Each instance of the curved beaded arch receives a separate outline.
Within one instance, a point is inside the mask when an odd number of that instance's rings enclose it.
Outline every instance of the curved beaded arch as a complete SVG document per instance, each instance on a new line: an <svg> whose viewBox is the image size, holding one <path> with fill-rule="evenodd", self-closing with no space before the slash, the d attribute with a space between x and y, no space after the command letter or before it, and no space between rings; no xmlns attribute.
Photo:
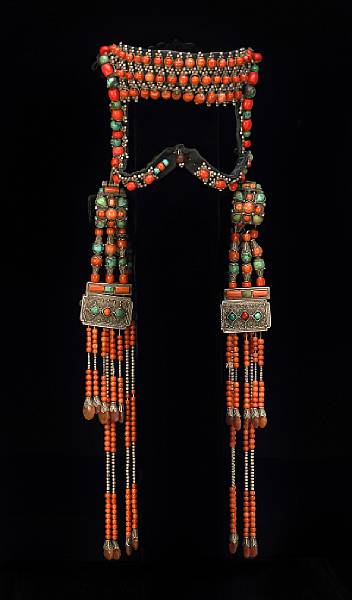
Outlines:
<svg viewBox="0 0 352 600"><path fill-rule="evenodd" d="M251 145L250 137L252 125L251 114L258 79L259 63L262 59L261 54L253 52L251 48L226 52L192 53L167 50L135 48L121 43L117 45L105 46L101 47L98 59L103 74L106 78L111 114L112 144L112 154L110 179L116 183L122 183L129 191L149 185L159 179L161 173L170 172L170 156L166 156L163 150L163 161L152 161L144 169L130 173L126 171L128 156L128 103L133 99L136 103L140 98L147 99L182 100L208 106L224 106L230 103L234 105L237 125L236 132L239 151L237 162L231 174L226 174L215 168L198 154L195 164L189 171L206 184L220 191L228 188L234 192L238 182L250 167L253 156L249 149Z"/></svg>
<svg viewBox="0 0 352 600"><path fill-rule="evenodd" d="M258 226L263 222L266 198L260 184L245 178L252 161L250 134L252 126L251 113L261 55L250 48L228 52L192 53L167 50L137 48L121 44L101 47L98 59L107 82L111 113L112 153L110 180L102 183L95 198L95 239L92 245L91 276L82 299L80 318L86 329L86 350L87 354L86 389L83 412L85 418L90 421L96 415L103 426L106 476L104 557L109 560L121 558L118 515L121 508L116 479L117 437L122 427L125 446L125 551L128 556L139 547L136 452L136 413L137 407L135 374L136 318L133 302L133 264L128 236L128 198L126 192L144 187L165 176L178 166L184 167L204 183L218 190L232 193L231 230L229 254L228 283L221 306L221 329L226 335L226 421L229 427L230 464L231 474L229 489L229 552L235 553L238 545L236 467L236 440L239 429L243 429L244 474L243 481L243 555L248 559L258 554L256 531L256 504L254 474L255 430L266 426L267 419L264 404L264 333L271 325L270 304L270 290L265 284L263 250L258 243ZM227 175L217 170L193 148L187 148L181 144L166 148L142 170L129 173L125 171L128 155L128 102L139 98L170 99L219 106L232 103L235 109L239 152L234 170ZM105 267L105 281L101 281L101 270Z"/></svg>

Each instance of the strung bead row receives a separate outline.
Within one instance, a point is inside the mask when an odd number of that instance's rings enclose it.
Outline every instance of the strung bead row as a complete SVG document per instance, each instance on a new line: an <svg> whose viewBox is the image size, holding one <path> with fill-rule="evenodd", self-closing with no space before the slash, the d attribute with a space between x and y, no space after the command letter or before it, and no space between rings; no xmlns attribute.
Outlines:
<svg viewBox="0 0 352 600"><path fill-rule="evenodd" d="M104 192L104 188L100 188L96 200L95 232L96 236L95 240L92 246L93 255L91 259L92 270L91 281L95 283L100 282L100 276L99 271L103 263L103 255L106 257L104 262L106 271L105 278L106 283L110 284L115 281L115 270L118 266L119 274L119 283L128 283L129 264L127 257L128 240L127 235L127 218L128 204L124 192L119 192L115 188L113 193L108 193ZM106 242L102 239L106 233Z"/></svg>
<svg viewBox="0 0 352 600"><path fill-rule="evenodd" d="M235 229L231 234L231 243L229 253L229 288L235 289L238 286L236 280L240 270L239 260L242 262L241 269L243 279L241 285L243 288L252 286L251 280L253 267L256 274L256 286L264 286L265 282L264 273L265 263L262 257L263 251L261 247L256 241L259 235L258 230L254 229L246 231L241 234Z"/></svg>

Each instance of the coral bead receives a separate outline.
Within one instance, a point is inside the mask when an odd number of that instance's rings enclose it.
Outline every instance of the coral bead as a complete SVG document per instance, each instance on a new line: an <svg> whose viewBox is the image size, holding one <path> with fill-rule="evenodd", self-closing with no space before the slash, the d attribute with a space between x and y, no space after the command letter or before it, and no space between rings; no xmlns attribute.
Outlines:
<svg viewBox="0 0 352 600"><path fill-rule="evenodd" d="M181 57L177 57L174 61L174 67L178 69L183 67L184 63L183 59Z"/></svg>
<svg viewBox="0 0 352 600"><path fill-rule="evenodd" d="M192 75L190 81L192 86L196 86L200 83L199 82L200 79L198 75Z"/></svg>
<svg viewBox="0 0 352 600"><path fill-rule="evenodd" d="M252 120L250 119L244 119L242 122L242 130L245 131L250 131L252 127Z"/></svg>
<svg viewBox="0 0 352 600"><path fill-rule="evenodd" d="M101 266L102 264L102 258L101 256L93 255L91 259L91 265L94 266Z"/></svg>
<svg viewBox="0 0 352 600"><path fill-rule="evenodd" d="M193 68L193 67L195 64L195 60L191 57L187 57L185 60L185 66L188 68Z"/></svg>
<svg viewBox="0 0 352 600"><path fill-rule="evenodd" d="M116 219L117 215L117 210L113 208L110 208L106 210L106 217L110 220Z"/></svg>
<svg viewBox="0 0 352 600"><path fill-rule="evenodd" d="M248 148L251 146L251 140L244 140L243 145L243 147L247 149Z"/></svg>
<svg viewBox="0 0 352 600"><path fill-rule="evenodd" d="M196 93L194 100L195 104L201 104L205 102L205 94L203 93L198 93L197 95Z"/></svg>
<svg viewBox="0 0 352 600"><path fill-rule="evenodd" d="M118 167L120 163L120 160L117 158L115 157L111 159L111 166L114 167Z"/></svg>
<svg viewBox="0 0 352 600"><path fill-rule="evenodd" d="M253 85L256 85L258 81L258 72L253 71L249 73L248 78L248 82Z"/></svg>
<svg viewBox="0 0 352 600"><path fill-rule="evenodd" d="M141 97L144 99L150 98L149 97L149 90L143 88L140 92Z"/></svg>
<svg viewBox="0 0 352 600"><path fill-rule="evenodd" d="M235 191L237 189L238 185L238 183L237 182L233 182L229 184L229 188L231 191Z"/></svg>
<svg viewBox="0 0 352 600"><path fill-rule="evenodd" d="M205 86L206 86L210 85L211 81L211 77L208 75L204 75L201 80L202 84Z"/></svg>
<svg viewBox="0 0 352 600"><path fill-rule="evenodd" d="M215 58L214 57L210 57L208 60L207 64L210 69L214 69L216 67L217 63Z"/></svg>
<svg viewBox="0 0 352 600"><path fill-rule="evenodd" d="M180 85L184 86L187 85L188 81L188 75L184 74L181 74L179 77L179 81Z"/></svg>
<svg viewBox="0 0 352 600"><path fill-rule="evenodd" d="M225 180L219 179L217 181L216 179L215 186L216 188L221 190L225 188L226 187L226 183Z"/></svg>
<svg viewBox="0 0 352 600"><path fill-rule="evenodd" d="M216 96L217 96L215 92L209 92L207 95L207 102L210 103L210 104L215 102L216 100Z"/></svg>
<svg viewBox="0 0 352 600"><path fill-rule="evenodd" d="M154 89L150 91L150 97L154 100L158 99L160 96L160 91L156 89Z"/></svg>
<svg viewBox="0 0 352 600"><path fill-rule="evenodd" d="M92 273L90 277L90 278L92 282L96 283L100 281L100 275L97 273Z"/></svg>
<svg viewBox="0 0 352 600"><path fill-rule="evenodd" d="M207 169L203 168L199 170L199 177L203 180L207 180L209 177L209 171Z"/></svg>
<svg viewBox="0 0 352 600"><path fill-rule="evenodd" d="M101 46L99 51L100 55L104 55L108 54L109 50L109 47L107 46Z"/></svg>
<svg viewBox="0 0 352 600"><path fill-rule="evenodd" d="M124 113L122 109L115 109L111 111L111 115L112 119L113 119L117 121L121 121L123 118L124 117Z"/></svg>
<svg viewBox="0 0 352 600"><path fill-rule="evenodd" d="M108 92L109 99L112 101L119 101L120 97L120 93L118 89L116 88L111 88L113 89L109 89Z"/></svg>
<svg viewBox="0 0 352 600"><path fill-rule="evenodd" d="M253 53L253 61L256 62L261 62L263 57L261 53Z"/></svg>
<svg viewBox="0 0 352 600"><path fill-rule="evenodd" d="M151 174L147 174L144 178L145 183L150 184L155 180L155 177Z"/></svg>
<svg viewBox="0 0 352 600"><path fill-rule="evenodd" d="M113 67L108 63L106 63L101 66L101 70L105 76L106 77L107 77L113 73Z"/></svg>
<svg viewBox="0 0 352 600"><path fill-rule="evenodd" d="M202 56L201 56L197 58L196 62L197 66L201 68L205 66L206 62L205 58Z"/></svg>
<svg viewBox="0 0 352 600"><path fill-rule="evenodd" d="M195 95L191 92L185 92L183 95L183 99L185 102L189 102L193 100L194 96Z"/></svg>
<svg viewBox="0 0 352 600"><path fill-rule="evenodd" d="M168 90L162 90L161 95L161 97L165 100L167 100L171 98L171 92Z"/></svg>
<svg viewBox="0 0 352 600"><path fill-rule="evenodd" d="M135 182L131 181L129 181L126 186L126 188L130 191L132 191L136 189L137 188L137 184Z"/></svg>
<svg viewBox="0 0 352 600"><path fill-rule="evenodd" d="M106 273L105 278L106 283L113 283L115 279L114 275L112 274L107 274Z"/></svg>

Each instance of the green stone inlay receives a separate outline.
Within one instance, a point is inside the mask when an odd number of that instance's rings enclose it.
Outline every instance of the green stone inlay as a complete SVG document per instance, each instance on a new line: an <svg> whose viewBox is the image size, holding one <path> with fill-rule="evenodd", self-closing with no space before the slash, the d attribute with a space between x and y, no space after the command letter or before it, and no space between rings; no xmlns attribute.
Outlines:
<svg viewBox="0 0 352 600"><path fill-rule="evenodd" d="M246 289L242 290L242 294L241 292L242 297L247 298L253 297L252 296L252 292L251 290L247 290Z"/></svg>
<svg viewBox="0 0 352 600"><path fill-rule="evenodd" d="M90 312L94 315L97 315L100 311L99 307L95 305L89 308Z"/></svg>
<svg viewBox="0 0 352 600"><path fill-rule="evenodd" d="M96 205L100 207L107 207L107 201L105 197L100 197L96 199Z"/></svg>
<svg viewBox="0 0 352 600"><path fill-rule="evenodd" d="M117 85L117 78L115 77L108 77L106 81L107 81L107 88L114 87L116 83Z"/></svg>
<svg viewBox="0 0 352 600"><path fill-rule="evenodd" d="M246 263L248 263L252 260L251 259L252 256L250 251L243 251L241 254L242 261Z"/></svg>
<svg viewBox="0 0 352 600"><path fill-rule="evenodd" d="M110 285L105 285L104 288L104 292L109 293L114 293L114 286Z"/></svg>
<svg viewBox="0 0 352 600"><path fill-rule="evenodd" d="M244 96L247 98L252 98L255 96L256 92L256 90L254 86L248 84L244 86Z"/></svg>
<svg viewBox="0 0 352 600"><path fill-rule="evenodd" d="M256 321L260 321L263 315L262 314L260 311L256 311L253 315L253 317Z"/></svg>
<svg viewBox="0 0 352 600"><path fill-rule="evenodd" d="M113 129L115 131L119 131L121 128L121 122L113 120L110 123L111 129Z"/></svg>
<svg viewBox="0 0 352 600"><path fill-rule="evenodd" d="M253 260L253 265L255 270L257 271L261 271L265 269L265 263L264 259L258 257Z"/></svg>
<svg viewBox="0 0 352 600"><path fill-rule="evenodd" d="M126 313L125 314L125 310L120 307L115 311L115 316L116 314L117 318L122 318L124 317Z"/></svg>
<svg viewBox="0 0 352 600"><path fill-rule="evenodd" d="M231 216L232 223L233 222L240 222L242 219L242 214L240 213L233 213Z"/></svg>
<svg viewBox="0 0 352 600"><path fill-rule="evenodd" d="M239 271L239 265L236 261L235 263L230 263L229 266L229 272L235 275L238 275Z"/></svg>
<svg viewBox="0 0 352 600"><path fill-rule="evenodd" d="M235 313L232 312L227 315L227 319L232 322L234 322L236 319L237 318Z"/></svg>
<svg viewBox="0 0 352 600"><path fill-rule="evenodd" d="M128 202L126 198L122 197L119 197L118 200L117 205L120 207L127 206Z"/></svg>
<svg viewBox="0 0 352 600"><path fill-rule="evenodd" d="M98 243L94 243L92 246L93 253L96 254L101 254L103 252L104 248L103 244Z"/></svg>
<svg viewBox="0 0 352 600"><path fill-rule="evenodd" d="M107 222L107 220L105 219L101 219L95 218L95 224L96 228L101 228L101 229L105 227Z"/></svg>
<svg viewBox="0 0 352 600"><path fill-rule="evenodd" d="M117 262L117 260L115 256L105 257L105 266L108 268L112 268L116 266Z"/></svg>
<svg viewBox="0 0 352 600"><path fill-rule="evenodd" d="M259 203L265 203L266 198L263 192L257 192L255 196L255 201Z"/></svg>

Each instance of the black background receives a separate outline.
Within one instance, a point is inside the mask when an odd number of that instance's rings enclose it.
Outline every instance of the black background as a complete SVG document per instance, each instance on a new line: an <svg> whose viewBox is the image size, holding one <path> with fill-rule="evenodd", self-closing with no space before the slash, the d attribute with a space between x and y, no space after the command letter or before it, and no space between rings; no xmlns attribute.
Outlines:
<svg viewBox="0 0 352 600"><path fill-rule="evenodd" d="M119 593L147 597L161 589L168 598L169 589L160 585L164 579L191 597L208 592L210 597L229 597L236 591L250 597L347 598L350 545L349 450L350 399L348 286L350 275L348 246L350 217L348 135L349 96L348 13L340 8L326 18L307 8L221 10L211 15L188 16L185 7L171 17L158 13L121 17L105 8L95 16L31 13L14 4L16 12L9 14L4 58L7 107L2 120L10 139L4 146L10 169L5 174L2 227L11 239L3 250L3 266L10 271L3 288L5 296L3 350L10 358L4 378L10 389L3 393L2 528L0 548L5 598L52 597L73 589L78 597ZM228 452L224 412L222 340L218 312L225 280L229 214L228 197L207 188L180 168L146 191L131 194L136 259L138 328L138 461L141 552L110 565L102 560L104 472L101 429L96 422L83 422L84 331L79 321L79 301L90 272L89 260L92 229L87 216L87 199L108 176L110 158L108 105L104 77L90 69L100 45L121 41L145 47L160 41L170 42L176 37L205 51L226 50L249 45L264 54L253 113L253 164L248 177L261 183L269 201L261 234L267 267L266 278L272 289L273 326L267 337L266 374L268 428L257 435L258 561L244 564L241 554L227 558L227 512ZM178 103L141 102L131 110L133 153L130 168L141 167L165 146L180 143L197 148L218 167L231 168L235 124L231 109L210 109Z"/></svg>

